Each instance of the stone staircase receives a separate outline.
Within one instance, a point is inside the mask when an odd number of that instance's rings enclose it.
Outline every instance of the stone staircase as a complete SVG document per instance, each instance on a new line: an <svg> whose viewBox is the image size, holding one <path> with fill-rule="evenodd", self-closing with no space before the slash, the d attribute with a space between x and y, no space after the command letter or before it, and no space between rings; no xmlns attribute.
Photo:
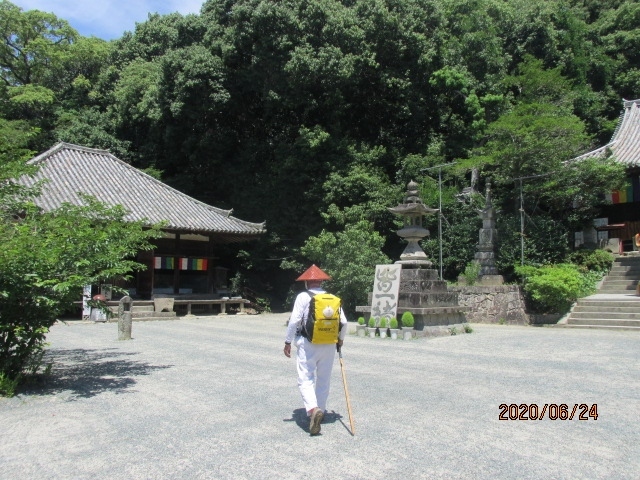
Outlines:
<svg viewBox="0 0 640 480"><path fill-rule="evenodd" d="M617 259L608 275L604 279L595 295L579 299L566 319L556 325L560 327L635 330L640 331L640 296L636 296L636 290L640 276L640 256L624 256Z"/></svg>
<svg viewBox="0 0 640 480"><path fill-rule="evenodd" d="M609 273L604 279L597 293L604 294L635 295L637 286L640 279L640 255L618 257Z"/></svg>

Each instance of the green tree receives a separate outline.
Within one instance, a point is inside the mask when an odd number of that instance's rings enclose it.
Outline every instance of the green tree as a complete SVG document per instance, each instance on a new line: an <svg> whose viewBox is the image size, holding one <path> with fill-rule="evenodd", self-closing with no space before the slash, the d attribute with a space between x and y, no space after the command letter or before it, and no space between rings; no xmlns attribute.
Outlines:
<svg viewBox="0 0 640 480"><path fill-rule="evenodd" d="M125 222L126 210L119 206L106 206L89 197L84 198L84 205L76 206L66 204L51 212L43 213L31 203L18 199L32 195L34 191L26 191L15 181L16 175L30 173L31 168L24 165L19 144L13 149L0 152L0 211L0 242L3 246L0 253L0 394L10 394L23 373L33 372L38 367L48 330L64 310L71 308L84 285L100 282L118 276L126 277L134 271L145 267L132 260L138 251L152 248L149 240L159 236L159 225L148 229L143 222ZM0 128L1 135L7 128Z"/></svg>
<svg viewBox="0 0 640 480"><path fill-rule="evenodd" d="M0 76L6 85L17 86L42 83L43 79L51 68L55 68L61 64L68 48L76 38L78 34L66 21L58 18L54 15L36 10L25 11L6 0L1 0L0 5L0 23L2 30L3 43L0 47Z"/></svg>
<svg viewBox="0 0 640 480"><path fill-rule="evenodd" d="M317 236L310 237L301 248L301 252L310 262L318 264L333 278L327 282L326 288L341 298L347 315L353 317L357 305L367 305L367 295L372 289L376 264L389 264L391 260L382 253L384 238L372 229L371 222L361 221L355 224L348 225L343 232L333 233L324 230Z"/></svg>
<svg viewBox="0 0 640 480"><path fill-rule="evenodd" d="M462 203L447 197L446 192L443 196L442 245L442 269L444 279L455 280L464 271L466 266L472 261L477 250L477 245L482 222L477 211L485 205L479 196L474 196L469 203ZM436 213L426 218L430 236L424 239L421 246L434 265L433 268L440 270L440 248L438 234L438 218Z"/></svg>
<svg viewBox="0 0 640 480"><path fill-rule="evenodd" d="M0 28L3 42L0 48L0 77L3 81L0 93L0 115L10 119L23 119L40 129L39 134L31 139L32 148L39 150L49 148L55 137L52 131L56 128L56 118L69 109L74 110L92 104L91 91L109 51L109 44L99 39L82 37L65 21L52 14L34 10L25 11L6 0L0 1Z"/></svg>
<svg viewBox="0 0 640 480"><path fill-rule="evenodd" d="M56 140L110 151L119 158L125 161L131 161L135 153L130 150L131 142L123 139L117 135L117 125L111 113L102 111L96 107L85 107L78 110L67 110L60 112L56 121L56 129L53 133Z"/></svg>
<svg viewBox="0 0 640 480"><path fill-rule="evenodd" d="M37 191L23 187L16 181L22 174L32 174L36 171L32 166L26 165L24 160L33 152L27 148L30 139L35 133L25 121L11 121L0 118L0 220L4 221L12 216L21 202Z"/></svg>
<svg viewBox="0 0 640 480"><path fill-rule="evenodd" d="M611 8L602 12L598 21L594 23L593 28L607 56L613 64L612 74L609 80L614 88L619 98L637 99L640 86L640 5L637 1L627 0L618 2Z"/></svg>

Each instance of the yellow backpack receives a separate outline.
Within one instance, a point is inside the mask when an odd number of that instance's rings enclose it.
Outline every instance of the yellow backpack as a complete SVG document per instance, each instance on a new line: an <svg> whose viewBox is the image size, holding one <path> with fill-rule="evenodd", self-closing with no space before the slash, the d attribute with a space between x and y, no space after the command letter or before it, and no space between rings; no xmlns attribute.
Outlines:
<svg viewBox="0 0 640 480"><path fill-rule="evenodd" d="M302 335L314 344L335 344L338 340L338 335L341 328L340 319L341 300L333 294L325 293L315 294L311 292L307 292L311 297L308 311L306 321L303 321Z"/></svg>

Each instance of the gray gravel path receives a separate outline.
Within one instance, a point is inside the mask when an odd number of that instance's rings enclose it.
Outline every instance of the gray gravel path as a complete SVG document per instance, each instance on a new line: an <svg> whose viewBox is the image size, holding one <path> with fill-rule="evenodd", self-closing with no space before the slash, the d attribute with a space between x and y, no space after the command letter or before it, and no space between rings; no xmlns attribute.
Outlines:
<svg viewBox="0 0 640 480"><path fill-rule="evenodd" d="M347 337L344 354L356 432L351 436L338 359L335 364L329 409L334 411L319 436L310 438L296 385L294 360L283 357L282 347L286 314L201 317L171 321L134 323L132 341L117 341L117 324L60 323L51 330L49 356L56 361L48 383L10 399L0 399L0 479L320 479L472 478L477 479L635 479L640 478L640 337L637 333L506 326L473 325L473 334L407 341ZM499 404L555 404L597 404L598 420L568 420L529 420L499 421Z"/></svg>

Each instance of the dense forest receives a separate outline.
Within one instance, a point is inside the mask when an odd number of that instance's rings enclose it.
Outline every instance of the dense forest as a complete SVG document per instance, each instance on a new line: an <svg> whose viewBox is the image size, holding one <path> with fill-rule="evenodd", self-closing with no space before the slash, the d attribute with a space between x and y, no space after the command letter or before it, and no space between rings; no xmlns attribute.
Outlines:
<svg viewBox="0 0 640 480"><path fill-rule="evenodd" d="M258 222L266 220L269 234L260 242L227 253L237 284L245 283L276 303L284 300L295 276L314 261L334 276L333 288L351 306L366 300L374 264L397 259L404 245L395 234L399 222L386 209L402 201L408 180L417 181L426 204L437 208L442 195L443 266L446 279L454 279L474 257L486 182L491 181L493 202L500 210L498 263L505 276L520 259L520 201L526 216L526 262L536 264L561 260L570 251L572 234L595 216L604 194L622 185L624 172L612 159L569 162L572 158L610 140L624 100L640 97L640 1L624 0L206 0L199 15L155 15L112 42L80 36L66 20L41 11L24 11L5 0L0 3L0 26L4 41L0 48L0 149L38 153L61 141L104 149L197 199L222 208L233 208L237 217ZM438 216L428 219L432 236L422 245L438 267ZM459 194L471 185L475 188L466 197Z"/></svg>

